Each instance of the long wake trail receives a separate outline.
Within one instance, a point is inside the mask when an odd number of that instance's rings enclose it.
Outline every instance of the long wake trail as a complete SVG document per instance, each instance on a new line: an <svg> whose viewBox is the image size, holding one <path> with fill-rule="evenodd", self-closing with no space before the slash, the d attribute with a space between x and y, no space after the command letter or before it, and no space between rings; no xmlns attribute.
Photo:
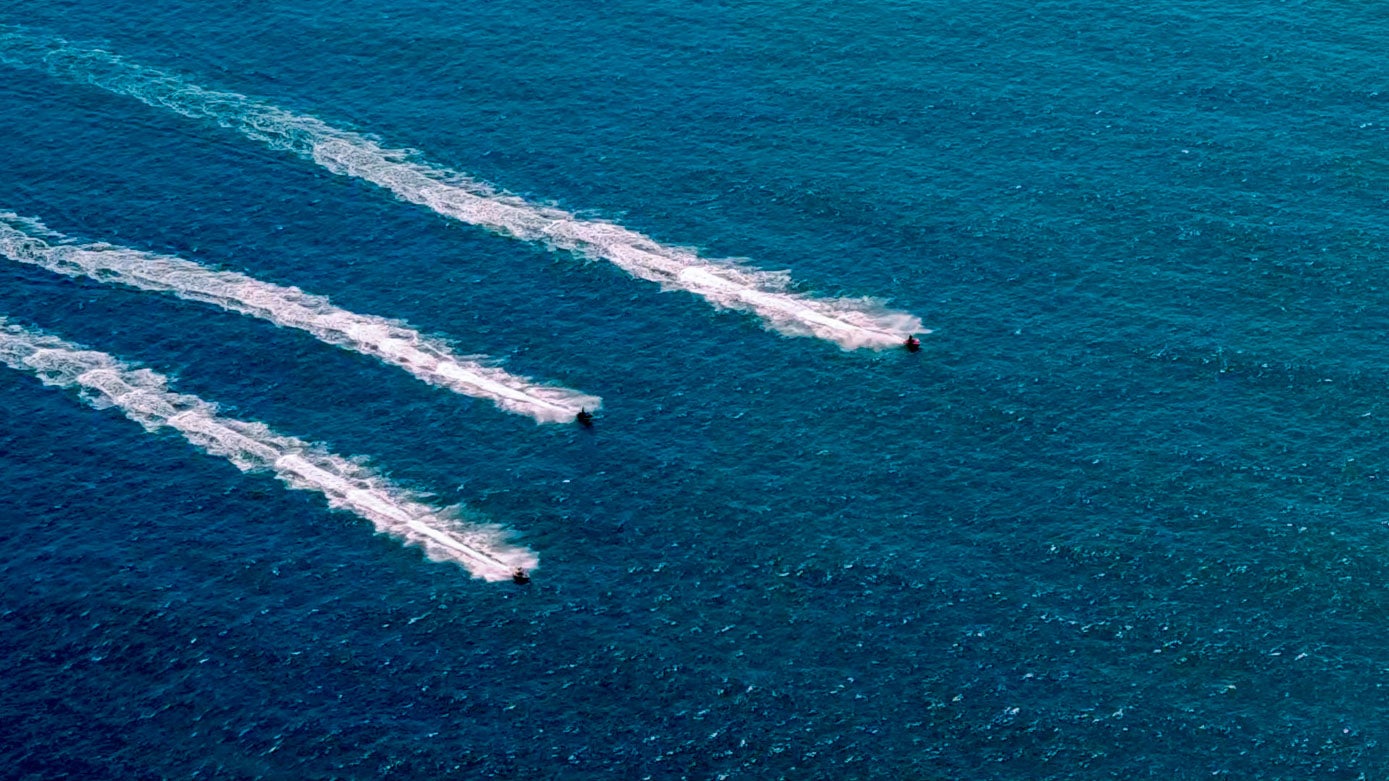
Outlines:
<svg viewBox="0 0 1389 781"><path fill-rule="evenodd" d="M529 416L540 422L572 422L582 409L597 410L602 400L566 388L542 385L471 358L455 355L445 342L425 337L402 322L347 311L333 305L325 298L257 280L244 274L213 270L187 260L104 244L75 244L36 221L0 211L0 256L69 276L82 276L150 291L170 293L181 298L214 304L224 309L271 322L278 326L302 330L325 342L380 359L401 368L424 381L469 396L485 399L508 411Z"/></svg>
<svg viewBox="0 0 1389 781"><path fill-rule="evenodd" d="M537 557L530 551L507 543L500 528L465 524L452 517L450 511L430 506L366 467L307 442L277 434L262 424L219 416L214 405L199 398L169 391L166 377L147 369L126 365L108 354L87 350L51 335L19 326L0 316L0 363L33 374L50 386L80 389L82 398L96 408L115 407L151 432L170 427L203 451L225 458L243 471L267 470L293 488L323 493L331 507L351 512L371 522L379 532L425 547L431 557L458 562L476 577L492 581L508 580L514 567L534 568Z"/></svg>
<svg viewBox="0 0 1389 781"><path fill-rule="evenodd" d="M665 245L645 235L610 222L584 218L555 207L538 204L499 191L464 174L421 161L408 150L386 148L360 134L335 128L313 117L293 113L239 94L206 89L168 72L135 63L104 50L78 47L60 38L32 34L22 28L0 27L0 62L91 85L190 117L211 121L275 148L293 152L335 173L371 182L405 201L425 206L439 214L507 236L613 263L634 277L698 295L716 306L753 312L769 327L787 335L813 336L835 342L845 349L898 347L910 334L927 332L917 316L885 308L879 301L865 298L819 298L790 291L788 273L758 270L729 259L709 259L688 248Z"/></svg>

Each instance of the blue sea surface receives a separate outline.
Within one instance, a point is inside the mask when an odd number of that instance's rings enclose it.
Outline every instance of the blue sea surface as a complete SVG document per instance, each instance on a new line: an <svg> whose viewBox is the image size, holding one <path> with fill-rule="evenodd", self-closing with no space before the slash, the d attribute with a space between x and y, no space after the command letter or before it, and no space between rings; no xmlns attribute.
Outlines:
<svg viewBox="0 0 1389 781"><path fill-rule="evenodd" d="M470 226L220 126L37 70L0 65L0 207L78 239L171 255L326 296L345 309L399 319L520 373L604 397L597 426L540 425L298 332L194 302L0 260L0 316L170 375L173 389L370 464L399 484L504 526L541 559L530 586L482 582L265 473L244 473L166 429L154 432L0 364L0 778L987 779L1383 778L1389 775L1389 454L1389 59L1389 7L1372 3L1036 2L422 2L33 0L0 5L3 31L62 38L361 134L525 198L764 270L786 270L807 297L874 296L925 321L922 352L857 350L771 331L756 317L633 278L616 266Z"/></svg>

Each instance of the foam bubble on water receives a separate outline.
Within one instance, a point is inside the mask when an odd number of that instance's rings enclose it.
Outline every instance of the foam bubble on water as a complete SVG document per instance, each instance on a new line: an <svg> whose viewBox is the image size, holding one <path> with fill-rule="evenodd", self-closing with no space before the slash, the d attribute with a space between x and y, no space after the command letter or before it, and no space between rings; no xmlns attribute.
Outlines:
<svg viewBox="0 0 1389 781"><path fill-rule="evenodd" d="M318 445L276 433L262 424L219 416L214 405L197 397L170 391L165 377L153 371L125 365L109 354L80 348L61 339L13 324L0 316L0 363L38 376L46 385L79 389L90 405L117 408L150 431L171 427L204 452L225 458L243 471L269 471L292 488L320 492L332 507L350 512L371 522L379 532L424 547L433 559L457 561L476 577L491 581L506 581L515 567L534 568L538 558L530 551L507 542L504 530L493 525L463 523L454 510L432 506L362 464L331 453Z"/></svg>
<svg viewBox="0 0 1389 781"><path fill-rule="evenodd" d="M601 406L600 398L562 387L544 385L486 364L476 356L459 356L443 341L426 337L403 322L354 313L332 305L327 299L293 288L266 283L243 274L209 269L191 261L101 243L76 245L36 221L0 211L0 255L70 276L82 276L215 305L224 309L309 333L318 339L393 364L424 381L469 396L485 399L505 410L532 417L539 422L572 422L582 409L595 410Z"/></svg>
<svg viewBox="0 0 1389 781"><path fill-rule="evenodd" d="M663 244L639 232L603 220L583 218L567 211L505 194L464 174L424 162L409 151L383 147L363 135L335 128L314 117L298 115L235 93L205 89L164 71L130 62L104 50L78 48L61 39L30 35L16 28L0 28L0 61L15 67L36 68L56 76L92 85L194 118L209 120L275 148L291 151L335 173L372 182L406 201L427 207L440 214L511 237L613 263L635 277L703 297L716 306L756 313L768 327L787 335L812 336L835 342L845 349L896 347L913 333L928 333L917 316L887 309L880 301L864 298L820 298L787 291L787 274L756 270L733 260L704 258L691 249Z"/></svg>

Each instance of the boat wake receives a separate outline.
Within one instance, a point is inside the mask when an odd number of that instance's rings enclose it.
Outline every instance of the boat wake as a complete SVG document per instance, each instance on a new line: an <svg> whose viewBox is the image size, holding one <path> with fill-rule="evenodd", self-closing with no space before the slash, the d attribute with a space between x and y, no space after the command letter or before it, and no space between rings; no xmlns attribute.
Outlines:
<svg viewBox="0 0 1389 781"><path fill-rule="evenodd" d="M486 399L507 411L532 417L539 422L572 423L580 411L598 409L601 399L566 388L542 385L484 363L479 358L454 355L447 343L425 337L402 322L350 312L332 305L326 298L264 282L239 273L212 270L191 261L104 244L74 244L35 221L0 211L0 255L69 276L83 276L103 282L118 283L143 290L170 293L181 298L214 304L224 309L309 333L318 339L393 364L424 381L469 396Z"/></svg>
<svg viewBox="0 0 1389 781"><path fill-rule="evenodd" d="M130 62L108 51L77 47L59 38L31 35L21 28L0 27L0 62L88 84L190 117L212 121L277 149L289 150L335 173L371 182L405 201L425 206L440 214L503 235L614 264L635 277L699 295L716 306L756 313L768 327L787 335L812 336L835 342L845 349L897 347L912 333L927 333L916 315L888 309L874 299L813 297L788 290L789 274L758 270L732 260L704 258L691 249L666 245L638 232L601 220L583 218L564 210L505 194L464 174L424 162L408 150L385 148L365 136L234 93L205 89L171 73Z"/></svg>
<svg viewBox="0 0 1389 781"><path fill-rule="evenodd" d="M150 370L131 367L104 353L86 350L53 336L12 324L0 316L0 363L38 376L46 385L80 389L83 399L96 408L115 407L150 431L171 427L204 452L223 457L243 471L269 470L292 488L320 492L334 508L351 512L371 522L377 531L425 548L432 558L458 562L474 576L491 581L509 580L515 567L534 568L537 558L531 551L507 543L500 527L464 524L448 510L432 507L363 465L326 451L320 446L275 433L262 424L218 416L215 406L195 396L174 393L167 388L167 378Z"/></svg>

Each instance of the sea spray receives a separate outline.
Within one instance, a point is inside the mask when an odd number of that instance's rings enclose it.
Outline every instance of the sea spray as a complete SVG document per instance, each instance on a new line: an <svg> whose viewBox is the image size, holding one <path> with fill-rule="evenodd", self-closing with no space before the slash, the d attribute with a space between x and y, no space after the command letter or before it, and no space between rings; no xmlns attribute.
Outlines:
<svg viewBox="0 0 1389 781"><path fill-rule="evenodd" d="M535 203L500 191L467 175L423 161L409 151L384 147L359 133L338 129L314 117L295 114L240 94L206 89L174 74L132 62L104 50L78 47L60 38L34 35L16 27L0 27L0 62L16 67L37 69L57 77L88 84L190 117L208 120L277 149L290 151L336 173L371 182L405 201L425 206L440 214L506 236L612 263L635 277L703 297L715 306L755 313L770 328L787 335L812 336L834 342L845 349L896 347L913 333L926 333L919 318L867 298L822 298L789 291L788 273L759 270L734 260L704 258L692 249L664 244L641 233L610 222L583 218L559 208Z"/></svg>
<svg viewBox="0 0 1389 781"><path fill-rule="evenodd" d="M529 416L540 422L572 422L583 409L594 410L601 406L600 398L561 387L543 385L493 366L476 356L457 356L446 342L422 335L403 322L354 313L332 305L326 298L261 281L240 273L213 270L187 260L104 244L75 244L36 221L0 211L0 256L69 276L80 276L148 291L170 293L184 299L210 303L227 310L307 332L318 340L373 357L401 368L423 381L466 395L487 400L506 411Z"/></svg>
<svg viewBox="0 0 1389 781"><path fill-rule="evenodd" d="M371 522L377 531L425 548L433 558L455 561L476 577L491 581L507 581L515 567L533 568L537 562L534 553L506 542L505 532L497 526L462 523L451 511L430 505L355 460L332 454L321 446L275 433L263 424L219 416L214 405L195 396L172 392L162 374L122 363L111 355L82 348L54 336L13 324L0 315L0 363L34 375L50 386L81 389L83 399L96 408L114 407L151 432L170 427L201 450L226 459L243 471L269 471L292 488L319 492L336 509L345 510Z"/></svg>

